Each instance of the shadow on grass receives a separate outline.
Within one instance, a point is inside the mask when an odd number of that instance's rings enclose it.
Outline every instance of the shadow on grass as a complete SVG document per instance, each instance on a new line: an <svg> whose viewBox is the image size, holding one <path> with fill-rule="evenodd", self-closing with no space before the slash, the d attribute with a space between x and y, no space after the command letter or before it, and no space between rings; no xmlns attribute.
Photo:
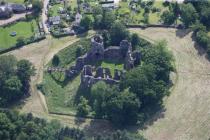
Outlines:
<svg viewBox="0 0 210 140"><path fill-rule="evenodd" d="M88 36L88 31L85 32L80 34L75 35L79 38L84 38Z"/></svg>
<svg viewBox="0 0 210 140"><path fill-rule="evenodd" d="M86 88L82 86L81 87L81 83L80 85L75 96L74 100L74 104L78 104L81 96L85 97L86 99L90 100L90 91L91 89L90 88Z"/></svg>
<svg viewBox="0 0 210 140"><path fill-rule="evenodd" d="M91 137L96 136L100 134L103 136L109 135L114 132L118 130L109 122L110 121L99 119L93 119L95 120L91 120L89 124L90 125L86 125L83 130L84 130L87 136Z"/></svg>
<svg viewBox="0 0 210 140"><path fill-rule="evenodd" d="M177 29L176 32L176 36L179 36L177 37L182 38L189 34L192 30L188 29Z"/></svg>
<svg viewBox="0 0 210 140"><path fill-rule="evenodd" d="M70 82L74 80L79 74L80 73L77 74L70 78L69 77L65 75L65 79L62 81L58 80L53 74L49 74L54 81L63 88L64 87Z"/></svg>

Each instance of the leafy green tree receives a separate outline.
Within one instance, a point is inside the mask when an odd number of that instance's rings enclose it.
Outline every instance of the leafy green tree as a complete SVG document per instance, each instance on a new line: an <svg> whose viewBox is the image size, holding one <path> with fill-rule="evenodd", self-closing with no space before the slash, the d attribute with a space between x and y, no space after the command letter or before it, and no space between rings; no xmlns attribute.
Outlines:
<svg viewBox="0 0 210 140"><path fill-rule="evenodd" d="M80 24L81 26L85 28L85 30L88 30L92 28L93 24L94 20L93 22L93 17L89 15L85 16L84 16L81 21Z"/></svg>
<svg viewBox="0 0 210 140"><path fill-rule="evenodd" d="M120 42L125 39L129 38L129 33L126 28L121 22L117 21L112 25L112 26L110 30L111 44L114 45L119 45Z"/></svg>
<svg viewBox="0 0 210 140"><path fill-rule="evenodd" d="M101 15L97 15L95 16L94 17L94 27L95 29L99 29L102 28L102 22L103 16Z"/></svg>
<svg viewBox="0 0 210 140"><path fill-rule="evenodd" d="M24 37L20 36L22 37L18 37L17 42L16 46L17 45L18 46L23 46L25 43L24 39L25 41Z"/></svg>
<svg viewBox="0 0 210 140"><path fill-rule="evenodd" d="M42 11L43 5L42 1L38 0L32 0L33 9L35 10L34 14L35 12L35 15L39 15Z"/></svg>
<svg viewBox="0 0 210 140"><path fill-rule="evenodd" d="M122 126L134 124L137 122L138 118L138 112L140 105L140 103L137 97L133 93L128 91L129 90L124 90L123 92L118 94L117 96L110 99L107 103L107 114L109 118L112 122L118 126Z"/></svg>
<svg viewBox="0 0 210 140"><path fill-rule="evenodd" d="M20 80L19 80L17 76L13 76L11 77L5 81L3 89L4 91L4 95L5 93L4 97L7 98L8 101L11 101L15 99L20 98L22 95L22 90L21 92L22 84Z"/></svg>
<svg viewBox="0 0 210 140"><path fill-rule="evenodd" d="M90 111L90 106L88 104L88 100L86 99L82 96L80 98L80 103L78 104L77 113L78 116L83 117L87 116Z"/></svg>
<svg viewBox="0 0 210 140"><path fill-rule="evenodd" d="M199 44L199 45L205 49L206 49L208 44L210 44L210 38L206 32L201 30L197 32L196 35L196 40Z"/></svg>
<svg viewBox="0 0 210 140"><path fill-rule="evenodd" d="M208 27L210 27L210 7L209 9L210 3L210 1L208 5L209 5L209 6L206 6L202 8L201 13L201 22Z"/></svg>
<svg viewBox="0 0 210 140"><path fill-rule="evenodd" d="M138 35L139 34L134 33L133 35L132 33L131 39L131 43L133 48L135 49L137 45L141 44L140 43L140 39Z"/></svg>
<svg viewBox="0 0 210 140"><path fill-rule="evenodd" d="M165 41L158 42L160 43L155 44L155 47L149 47L145 48L142 52L142 57L144 62L148 64L152 64L154 65L156 70L157 80L161 80L160 79L166 82L168 82L169 78L170 71L174 71L172 63L173 61L173 57L171 53L167 50L166 45L167 45Z"/></svg>
<svg viewBox="0 0 210 140"><path fill-rule="evenodd" d="M180 8L181 12L181 19L185 25L187 27L188 27L196 22L197 18L198 18L198 14L196 10L195 9L192 4L188 3L189 4L182 4Z"/></svg>
<svg viewBox="0 0 210 140"><path fill-rule="evenodd" d="M1 113L0 114L0 139L4 140L8 140L12 138L14 134L15 130L15 126L11 123L11 119L10 121L5 114Z"/></svg>
<svg viewBox="0 0 210 140"><path fill-rule="evenodd" d="M59 56L58 55L54 55L52 60L52 64L55 66L58 66L60 62Z"/></svg>
<svg viewBox="0 0 210 140"><path fill-rule="evenodd" d="M17 67L17 74L21 81L24 82L28 82L30 81L30 77L34 75L35 73L35 69L33 65L27 60L20 60L19 62L18 60Z"/></svg>
<svg viewBox="0 0 210 140"><path fill-rule="evenodd" d="M117 91L116 87L112 87L112 88L108 85L106 83L99 81L101 82L98 82L91 87L91 97L93 102L93 106L92 104L94 110L96 114L96 117L102 117L106 115L106 104L113 96L117 95L118 91Z"/></svg>
<svg viewBox="0 0 210 140"><path fill-rule="evenodd" d="M161 16L161 20L165 23L164 24L170 25L174 23L176 18L173 12L168 11L164 11Z"/></svg>
<svg viewBox="0 0 210 140"><path fill-rule="evenodd" d="M0 106L5 106L9 104L7 103L13 103L10 101L15 101L18 99L19 99L29 91L29 86L30 78L34 73L34 68L30 62L26 60L23 60L17 61L15 57L11 55L6 55L4 56L0 56L0 100Z"/></svg>
<svg viewBox="0 0 210 140"><path fill-rule="evenodd" d="M103 12L102 27L104 29L110 29L111 28L113 23L115 22L116 18L114 12L109 11L105 11Z"/></svg>

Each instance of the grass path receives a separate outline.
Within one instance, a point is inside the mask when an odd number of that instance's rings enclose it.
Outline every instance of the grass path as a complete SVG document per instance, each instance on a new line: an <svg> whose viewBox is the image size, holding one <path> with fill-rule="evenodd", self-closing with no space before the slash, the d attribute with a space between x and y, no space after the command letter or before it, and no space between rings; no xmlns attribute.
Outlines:
<svg viewBox="0 0 210 140"><path fill-rule="evenodd" d="M161 117L151 124L146 126L146 129L140 131L150 140L204 140L210 137L209 129L210 130L210 105L210 65L209 61L205 57L203 51L196 47L191 37L192 33L189 33L172 29L154 28L150 28L145 30L137 29L131 29L132 32L135 32L141 35L147 39L151 39L154 41L165 39L168 43L169 48L173 53L175 58L175 62L177 73L177 79L176 83L173 88L171 95L165 99L165 107L166 111L162 113L162 117Z"/></svg>

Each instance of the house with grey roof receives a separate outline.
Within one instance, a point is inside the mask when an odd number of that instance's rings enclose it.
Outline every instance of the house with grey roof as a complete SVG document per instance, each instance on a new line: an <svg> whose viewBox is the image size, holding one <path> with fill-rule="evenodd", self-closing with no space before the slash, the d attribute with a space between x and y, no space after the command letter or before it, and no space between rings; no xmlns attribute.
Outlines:
<svg viewBox="0 0 210 140"><path fill-rule="evenodd" d="M53 25L57 25L60 24L61 20L60 16L53 16L55 17L50 17L49 20L49 24Z"/></svg>

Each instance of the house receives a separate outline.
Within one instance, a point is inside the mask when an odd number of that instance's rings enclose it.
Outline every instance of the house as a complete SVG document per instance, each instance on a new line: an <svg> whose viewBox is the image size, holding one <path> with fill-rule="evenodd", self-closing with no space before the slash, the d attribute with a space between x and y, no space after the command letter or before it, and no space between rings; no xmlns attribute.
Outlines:
<svg viewBox="0 0 210 140"><path fill-rule="evenodd" d="M115 7L114 3L106 3L101 5L103 9L109 9L107 10L111 9L110 10L115 8Z"/></svg>
<svg viewBox="0 0 210 140"><path fill-rule="evenodd" d="M61 20L60 16L53 16L55 17L50 17L49 20L49 24L53 25L57 25L60 24Z"/></svg>
<svg viewBox="0 0 210 140"><path fill-rule="evenodd" d="M14 13L22 13L26 11L26 6L21 4L11 4L11 7Z"/></svg>
<svg viewBox="0 0 210 140"><path fill-rule="evenodd" d="M100 1L100 3L103 9L110 10L114 9L115 7L116 9L115 1L113 0L104 0Z"/></svg>
<svg viewBox="0 0 210 140"><path fill-rule="evenodd" d="M11 9L10 5L6 4L8 5L0 5L0 18L10 18L12 15L12 7Z"/></svg>

